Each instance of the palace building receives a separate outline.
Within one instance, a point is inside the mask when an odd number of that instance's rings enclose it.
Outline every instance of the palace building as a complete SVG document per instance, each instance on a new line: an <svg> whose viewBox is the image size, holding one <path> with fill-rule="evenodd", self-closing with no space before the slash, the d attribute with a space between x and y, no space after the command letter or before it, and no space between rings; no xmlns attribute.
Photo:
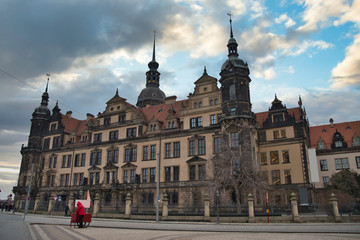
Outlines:
<svg viewBox="0 0 360 240"><path fill-rule="evenodd" d="M166 96L160 88L160 74L155 56L155 35L152 60L148 64L149 70L146 74L146 86L139 95L136 106L128 102L119 95L119 91L107 102L105 111L95 116L89 113L84 120L73 118L71 111L63 115L57 103L51 112L48 108L48 86L43 94L40 106L34 110L31 121L31 128L27 146L21 148L22 159L18 182L13 191L16 195L16 205L19 210L24 208L27 188L31 183L30 206L35 199L41 200L37 209L46 210L50 198L61 199L64 204L78 198L82 198L85 190L89 190L92 200L96 196L100 196L100 212L123 212L127 194L131 193L132 205L140 213L154 212L156 199L156 185L158 171L160 182L160 198L166 193L169 200L169 211L181 213L201 211L204 199L209 196L212 206L215 202L215 190L211 184L219 181L214 162L214 156L219 156L228 149L223 146L226 142L236 153L230 164L235 171L242 166L239 161L247 161L255 170L264 173L271 204L288 205L290 195L293 191L300 196L300 203L310 204L312 200L308 150L310 146L309 126L305 110L299 97L299 107L288 109L276 95L267 112L252 113L249 85L251 81L248 64L239 58L230 20L230 38L227 45L228 51L228 58L220 68L220 79L208 75L205 67L203 74L194 82L195 86L194 91L185 100L178 100L176 96ZM224 204L230 205L236 202L232 189L225 189L220 190L220 201ZM253 193L257 204L264 204L265 196L254 189ZM240 194L240 203L246 202L248 191ZM237 173L230 170L224 176Z"/></svg>

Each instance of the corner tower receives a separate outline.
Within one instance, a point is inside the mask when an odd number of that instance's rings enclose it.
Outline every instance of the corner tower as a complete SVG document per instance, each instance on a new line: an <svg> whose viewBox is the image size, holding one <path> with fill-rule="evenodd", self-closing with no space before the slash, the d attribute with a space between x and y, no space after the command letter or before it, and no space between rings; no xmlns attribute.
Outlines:
<svg viewBox="0 0 360 240"><path fill-rule="evenodd" d="M248 64L238 57L237 47L238 45L233 36L231 14L229 14L230 18L230 38L227 45L228 51L228 59L222 64L220 75L221 77L219 81L221 85L222 103L222 118L220 122L222 131L229 141L231 148L240 150L237 160L241 166L245 166L253 168L258 168L257 154L257 140L256 117L251 108L249 84L251 80L249 76L250 72L248 66Z"/></svg>
<svg viewBox="0 0 360 240"><path fill-rule="evenodd" d="M154 31L153 53L152 60L148 65L149 69L149 70L146 74L146 88L144 88L138 96L137 107L142 108L147 106L148 105L156 105L165 103L165 95L163 91L159 88L160 82L160 74L157 69L158 69L159 65L156 61L155 58L155 40L156 32Z"/></svg>
<svg viewBox="0 0 360 240"><path fill-rule="evenodd" d="M255 118L255 116L251 109L249 85L251 81L249 76L250 72L248 66L248 64L238 57L237 48L238 45L236 41L233 36L231 15L230 17L230 38L227 45L228 51L228 59L222 64L220 75L221 77L219 81L221 83L222 97L222 109L223 113L226 117L231 116L239 116L249 118Z"/></svg>

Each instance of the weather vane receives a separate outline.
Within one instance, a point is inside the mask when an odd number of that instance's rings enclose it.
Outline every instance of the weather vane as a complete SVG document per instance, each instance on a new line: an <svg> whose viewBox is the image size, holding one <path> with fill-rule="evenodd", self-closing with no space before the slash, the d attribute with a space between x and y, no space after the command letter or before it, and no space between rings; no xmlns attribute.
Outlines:
<svg viewBox="0 0 360 240"><path fill-rule="evenodd" d="M231 20L232 14L233 13L229 12L227 14L230 18L230 22Z"/></svg>

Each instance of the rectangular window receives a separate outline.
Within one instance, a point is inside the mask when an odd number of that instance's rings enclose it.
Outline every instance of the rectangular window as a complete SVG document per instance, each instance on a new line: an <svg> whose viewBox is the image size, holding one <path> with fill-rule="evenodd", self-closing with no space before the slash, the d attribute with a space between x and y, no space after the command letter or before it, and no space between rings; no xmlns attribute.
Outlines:
<svg viewBox="0 0 360 240"><path fill-rule="evenodd" d="M142 169L142 181L143 183L147 183L148 179L148 169L146 168L147 169Z"/></svg>
<svg viewBox="0 0 360 240"><path fill-rule="evenodd" d="M195 118L191 118L190 121L190 126L191 128L195 128L202 127L202 117L199 117Z"/></svg>
<svg viewBox="0 0 360 240"><path fill-rule="evenodd" d="M356 165L359 170L360 166L360 156L356 156L355 158L356 162Z"/></svg>
<svg viewBox="0 0 360 240"><path fill-rule="evenodd" d="M132 128L128 128L127 131L126 137L129 138L137 137L136 136L136 127Z"/></svg>
<svg viewBox="0 0 360 240"><path fill-rule="evenodd" d="M69 174L66 174L65 177L65 186L69 186L69 178L70 180Z"/></svg>
<svg viewBox="0 0 360 240"><path fill-rule="evenodd" d="M96 172L95 175L95 184L100 184L100 172Z"/></svg>
<svg viewBox="0 0 360 240"><path fill-rule="evenodd" d="M125 162L136 162L137 153L137 149L135 148L128 148L126 149L125 150Z"/></svg>
<svg viewBox="0 0 360 240"><path fill-rule="evenodd" d="M66 155L64 155L62 161L62 168L65 168L66 166Z"/></svg>
<svg viewBox="0 0 360 240"><path fill-rule="evenodd" d="M291 184L292 183L291 178L291 170L284 170L284 176L285 184Z"/></svg>
<svg viewBox="0 0 360 240"><path fill-rule="evenodd" d="M280 114L274 114L273 117L273 122L276 123L283 122L283 114L282 113Z"/></svg>
<svg viewBox="0 0 360 240"><path fill-rule="evenodd" d="M55 155L53 163L53 168L56 168L57 166L57 158Z"/></svg>
<svg viewBox="0 0 360 240"><path fill-rule="evenodd" d="M106 184L110 184L110 172L108 171L106 172L105 173L105 180Z"/></svg>
<svg viewBox="0 0 360 240"><path fill-rule="evenodd" d="M205 165L200 165L198 166L199 172L199 180L205 180L206 178L206 169Z"/></svg>
<svg viewBox="0 0 360 240"><path fill-rule="evenodd" d="M172 146L171 145L173 144L169 143L166 143L165 146L165 158L171 158L171 148Z"/></svg>
<svg viewBox="0 0 360 240"><path fill-rule="evenodd" d="M324 186L328 185L330 183L329 178L328 176L324 176L323 179Z"/></svg>
<svg viewBox="0 0 360 240"><path fill-rule="evenodd" d="M101 142L102 140L102 133L96 133L98 134L94 134L94 142Z"/></svg>
<svg viewBox="0 0 360 240"><path fill-rule="evenodd" d="M190 167L189 165L189 174L190 172L189 179L192 180L196 180L196 167L195 165L191 165Z"/></svg>
<svg viewBox="0 0 360 240"><path fill-rule="evenodd" d="M328 169L327 164L327 160L320 160L320 170L323 171L327 171Z"/></svg>
<svg viewBox="0 0 360 240"><path fill-rule="evenodd" d="M143 146L143 160L149 160L148 155L148 151L149 147L147 146Z"/></svg>
<svg viewBox="0 0 360 240"><path fill-rule="evenodd" d="M53 160L53 158L51 157L49 157L49 169L52 168Z"/></svg>
<svg viewBox="0 0 360 240"><path fill-rule="evenodd" d="M235 116L236 114L236 108L232 107L234 108L230 108L230 116Z"/></svg>
<svg viewBox="0 0 360 240"><path fill-rule="evenodd" d="M116 171L112 171L112 183L115 184L116 182Z"/></svg>
<svg viewBox="0 0 360 240"><path fill-rule="evenodd" d="M267 165L267 153L266 152L262 152L261 154L260 152L260 164L263 165Z"/></svg>
<svg viewBox="0 0 360 240"><path fill-rule="evenodd" d="M44 138L43 150L48 150L50 145L50 138L46 138L45 140Z"/></svg>
<svg viewBox="0 0 360 240"><path fill-rule="evenodd" d="M280 129L282 130L275 130L273 131L274 139L286 138L286 130L284 129Z"/></svg>
<svg viewBox="0 0 360 240"><path fill-rule="evenodd" d="M107 153L107 163L112 163L112 155L113 151L112 150L108 150Z"/></svg>
<svg viewBox="0 0 360 240"><path fill-rule="evenodd" d="M273 170L271 171L272 175L272 184L277 185L281 183L280 180L280 170Z"/></svg>
<svg viewBox="0 0 360 240"><path fill-rule="evenodd" d="M58 136L53 138L53 142L52 149L55 149L59 147L60 141L60 137Z"/></svg>
<svg viewBox="0 0 360 240"><path fill-rule="evenodd" d="M110 141L117 140L118 138L118 130L114 131L110 131L109 138Z"/></svg>
<svg viewBox="0 0 360 240"><path fill-rule="evenodd" d="M117 149L115 150L114 150L113 154L114 152L113 156L114 154L113 159L113 163L118 163L119 157L119 150Z"/></svg>
<svg viewBox="0 0 360 240"><path fill-rule="evenodd" d="M348 159L349 158L338 158L340 159L335 159L336 166L336 170L348 169L349 168Z"/></svg>
<svg viewBox="0 0 360 240"><path fill-rule="evenodd" d="M78 185L78 181L79 175L78 173L74 173L74 178L73 185L76 186Z"/></svg>
<svg viewBox="0 0 360 240"><path fill-rule="evenodd" d="M171 180L171 167L165 167L165 182L170 182Z"/></svg>
<svg viewBox="0 0 360 240"><path fill-rule="evenodd" d="M60 185L60 186L64 186L65 178L65 174L61 174Z"/></svg>
<svg viewBox="0 0 360 240"><path fill-rule="evenodd" d="M131 170L130 173L130 183L135 183L136 177L136 171L135 170Z"/></svg>
<svg viewBox="0 0 360 240"><path fill-rule="evenodd" d="M79 173L79 185L83 185L84 175L83 173Z"/></svg>
<svg viewBox="0 0 360 240"><path fill-rule="evenodd" d="M212 125L216 124L216 115L211 115L210 118L210 124Z"/></svg>
<svg viewBox="0 0 360 240"><path fill-rule="evenodd" d="M151 152L150 150L150 158L151 160L155 160L156 158L156 145L151 145L150 148Z"/></svg>
<svg viewBox="0 0 360 240"><path fill-rule="evenodd" d="M74 167L79 167L80 165L80 154L76 154L75 157Z"/></svg>
<svg viewBox="0 0 360 240"><path fill-rule="evenodd" d="M290 163L289 152L288 150L283 150L282 153L283 163Z"/></svg>
<svg viewBox="0 0 360 240"><path fill-rule="evenodd" d="M240 171L240 159L233 159L232 162L232 166L233 174L234 176L238 176Z"/></svg>
<svg viewBox="0 0 360 240"><path fill-rule="evenodd" d="M199 139L198 142L198 155L204 155L206 154L205 143L205 139Z"/></svg>
<svg viewBox="0 0 360 240"><path fill-rule="evenodd" d="M150 168L150 182L155 182L156 169L154 168Z"/></svg>
<svg viewBox="0 0 360 240"><path fill-rule="evenodd" d="M221 138L219 137L215 137L214 140L214 153L221 153Z"/></svg>
<svg viewBox="0 0 360 240"><path fill-rule="evenodd" d="M173 167L173 181L179 181L179 172L180 168L178 166L174 166L176 167Z"/></svg>
<svg viewBox="0 0 360 240"><path fill-rule="evenodd" d="M104 118L104 124L105 126L110 125L111 121L111 119L109 116L108 118Z"/></svg>
<svg viewBox="0 0 360 240"><path fill-rule="evenodd" d="M234 148L238 148L239 146L239 133L237 132L232 132L231 134L230 132L231 142L231 147Z"/></svg>
<svg viewBox="0 0 360 240"><path fill-rule="evenodd" d="M271 164L279 164L279 156L278 151L272 151L270 152Z"/></svg>
<svg viewBox="0 0 360 240"><path fill-rule="evenodd" d="M67 168L70 168L71 167L72 155L68 155L67 166Z"/></svg>
<svg viewBox="0 0 360 240"><path fill-rule="evenodd" d="M123 178L123 182L126 183L128 183L128 170L124 170Z"/></svg>
<svg viewBox="0 0 360 240"><path fill-rule="evenodd" d="M85 166L86 157L86 153L82 153L81 156L81 165L82 167Z"/></svg>
<svg viewBox="0 0 360 240"><path fill-rule="evenodd" d="M174 142L173 147L174 145L174 153L173 157L175 158L179 158L180 156L180 142Z"/></svg>
<svg viewBox="0 0 360 240"><path fill-rule="evenodd" d="M56 129L57 124L55 123L54 123L50 125L50 131L55 131Z"/></svg>
<svg viewBox="0 0 360 240"><path fill-rule="evenodd" d="M124 123L126 120L126 115L124 114L120 114L118 120L119 123Z"/></svg>
<svg viewBox="0 0 360 240"><path fill-rule="evenodd" d="M101 165L102 155L102 151L98 151L96 152L92 152L91 155L90 161L90 165Z"/></svg>
<svg viewBox="0 0 360 240"><path fill-rule="evenodd" d="M51 187L54 187L55 185L55 175L52 175L51 178Z"/></svg>
<svg viewBox="0 0 360 240"><path fill-rule="evenodd" d="M89 185L93 185L94 183L94 173L90 173L89 178Z"/></svg>
<svg viewBox="0 0 360 240"><path fill-rule="evenodd" d="M195 144L195 140L190 140L189 143L189 154L190 156L194 156L195 154L195 146L196 148Z"/></svg>

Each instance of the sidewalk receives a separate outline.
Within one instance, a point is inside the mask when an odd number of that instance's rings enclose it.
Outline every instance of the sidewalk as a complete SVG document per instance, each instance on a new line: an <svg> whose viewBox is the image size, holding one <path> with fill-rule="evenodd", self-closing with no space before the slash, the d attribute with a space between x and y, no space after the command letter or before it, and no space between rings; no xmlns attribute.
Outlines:
<svg viewBox="0 0 360 240"><path fill-rule="evenodd" d="M345 233L360 234L360 223L290 223L259 223L255 224L251 223L242 224L226 223L220 223L220 224L204 222L159 222L139 220L110 219L100 218L93 218L89 228L105 228L149 230L174 231L210 232L258 232L267 233L265 232L274 233ZM56 216L47 215L27 214L24 221L30 224L38 224L59 225L70 226L70 217ZM17 215L24 215L21 213L14 213Z"/></svg>

